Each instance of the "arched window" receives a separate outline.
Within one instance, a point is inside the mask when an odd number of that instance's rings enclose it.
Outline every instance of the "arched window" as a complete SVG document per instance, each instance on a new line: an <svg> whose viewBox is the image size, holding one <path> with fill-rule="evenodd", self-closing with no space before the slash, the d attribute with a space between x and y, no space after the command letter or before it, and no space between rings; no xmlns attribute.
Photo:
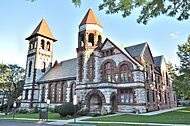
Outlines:
<svg viewBox="0 0 190 126"><path fill-rule="evenodd" d="M32 76L31 75L32 62L31 60L29 63L29 64L28 77Z"/></svg>
<svg viewBox="0 0 190 126"><path fill-rule="evenodd" d="M29 46L29 50L32 50L34 48L33 45L34 47L33 43L30 43Z"/></svg>
<svg viewBox="0 0 190 126"><path fill-rule="evenodd" d="M54 91L54 102L57 102L57 84L55 84Z"/></svg>
<svg viewBox="0 0 190 126"><path fill-rule="evenodd" d="M98 46L101 46L102 42L102 38L101 35L98 35Z"/></svg>
<svg viewBox="0 0 190 126"><path fill-rule="evenodd" d="M46 63L44 61L42 64L42 72L45 72L46 70Z"/></svg>
<svg viewBox="0 0 190 126"><path fill-rule="evenodd" d="M95 76L94 69L95 71L95 62L94 55L93 52L90 56L90 57L88 61L88 72L87 76L90 82L92 82Z"/></svg>
<svg viewBox="0 0 190 126"><path fill-rule="evenodd" d="M122 66L121 64L120 71L120 78L121 82L128 82L132 81L132 74L130 69L128 65L127 64L123 64Z"/></svg>
<svg viewBox="0 0 190 126"><path fill-rule="evenodd" d="M41 102L45 102L45 84L42 88L41 98Z"/></svg>
<svg viewBox="0 0 190 126"><path fill-rule="evenodd" d="M75 82L71 82L70 87L70 102L73 102L73 97L75 94L75 86L76 86Z"/></svg>
<svg viewBox="0 0 190 126"><path fill-rule="evenodd" d="M84 39L84 35L82 33L80 36L80 41L79 45L80 43L79 47L84 47L85 46Z"/></svg>
<svg viewBox="0 0 190 126"><path fill-rule="evenodd" d="M30 90L26 89L25 92L25 100L28 100L28 91Z"/></svg>
<svg viewBox="0 0 190 126"><path fill-rule="evenodd" d="M107 82L114 82L115 80L114 68L112 63L108 62L104 64L103 69L103 80Z"/></svg>
<svg viewBox="0 0 190 126"><path fill-rule="evenodd" d="M43 40L41 40L41 48L44 49L45 47L45 41Z"/></svg>
<svg viewBox="0 0 190 126"><path fill-rule="evenodd" d="M46 48L49 52L50 50L50 42L48 40L47 44L47 48Z"/></svg>
<svg viewBox="0 0 190 126"><path fill-rule="evenodd" d="M83 74L83 55L80 55L79 58L78 67L79 65L79 82L83 81L82 80Z"/></svg>
<svg viewBox="0 0 190 126"><path fill-rule="evenodd" d="M61 96L60 101L62 102L66 102L66 93L67 83L65 82L61 84Z"/></svg>
<svg viewBox="0 0 190 126"><path fill-rule="evenodd" d="M49 98L51 102L52 100L52 84L49 84L48 89L48 100Z"/></svg>
<svg viewBox="0 0 190 126"><path fill-rule="evenodd" d="M92 33L90 33L88 37L88 46L94 46L94 34Z"/></svg>

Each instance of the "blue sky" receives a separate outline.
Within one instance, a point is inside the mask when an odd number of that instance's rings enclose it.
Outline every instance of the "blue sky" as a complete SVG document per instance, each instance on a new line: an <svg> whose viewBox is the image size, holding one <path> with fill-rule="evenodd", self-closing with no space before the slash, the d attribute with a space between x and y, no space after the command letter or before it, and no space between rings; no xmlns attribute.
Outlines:
<svg viewBox="0 0 190 126"><path fill-rule="evenodd" d="M176 53L177 49L177 45L186 42L187 38L189 34L189 27L190 25L189 20L180 22L175 19L169 17L163 16L153 19L146 25L136 23L136 19L139 13L138 10L133 11L132 15L126 18L122 18L121 14L107 15L105 14L105 10L101 11L98 11L98 5L103 0L84 0L79 8L74 6L71 2L71 0L55 0L57 1L38 0L32 3L26 0L2 0L0 6L0 44L1 42L0 51L0 62L7 63L15 63L25 67L28 45L28 41L25 40L26 37L30 36L33 31L40 22L42 18L45 18L53 34L58 40L54 45L54 55L53 59L60 61L76 57L77 38L78 32L78 26L85 15L89 8L92 8L103 27L104 31L104 39L107 38L118 42L124 45L124 46L128 46L140 43L147 42L149 43L153 56L165 55L166 59L174 64L179 64L179 62Z"/></svg>

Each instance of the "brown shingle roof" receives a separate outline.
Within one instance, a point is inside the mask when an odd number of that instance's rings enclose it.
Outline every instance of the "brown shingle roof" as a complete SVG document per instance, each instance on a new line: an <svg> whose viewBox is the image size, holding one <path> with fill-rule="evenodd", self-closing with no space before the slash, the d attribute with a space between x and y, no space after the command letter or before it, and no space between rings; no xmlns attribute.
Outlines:
<svg viewBox="0 0 190 126"><path fill-rule="evenodd" d="M36 28L31 35L27 38L25 39L28 40L34 36L37 35L41 35L48 38L53 40L54 42L57 41L55 37L52 35L51 31L48 26L48 25L45 20L46 19L42 19L38 26Z"/></svg>
<svg viewBox="0 0 190 126"><path fill-rule="evenodd" d="M97 18L94 13L92 9L90 8L83 19L79 26L81 26L85 24L96 24L100 26L101 28L102 26Z"/></svg>

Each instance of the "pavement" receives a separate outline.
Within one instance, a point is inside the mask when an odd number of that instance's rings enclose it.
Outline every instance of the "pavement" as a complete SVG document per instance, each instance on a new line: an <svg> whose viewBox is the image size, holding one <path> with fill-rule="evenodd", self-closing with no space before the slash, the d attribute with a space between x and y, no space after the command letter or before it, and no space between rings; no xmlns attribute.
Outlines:
<svg viewBox="0 0 190 126"><path fill-rule="evenodd" d="M138 114L141 115L155 115L163 113L172 111L185 108L186 107L174 107L176 108L167 109L156 111L146 113Z"/></svg>
<svg viewBox="0 0 190 126"><path fill-rule="evenodd" d="M67 120L58 120L54 122L50 122L46 124L55 125L62 125L74 122L74 119L71 119ZM76 122L80 122L79 121L87 119L92 118L91 116L84 116L76 118Z"/></svg>

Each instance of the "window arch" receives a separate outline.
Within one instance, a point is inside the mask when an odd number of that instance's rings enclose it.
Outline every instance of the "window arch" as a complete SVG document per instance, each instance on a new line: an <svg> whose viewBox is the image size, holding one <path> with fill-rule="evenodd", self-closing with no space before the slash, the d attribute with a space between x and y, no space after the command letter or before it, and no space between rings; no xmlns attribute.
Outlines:
<svg viewBox="0 0 190 126"><path fill-rule="evenodd" d="M84 47L85 45L84 40L84 36L85 35L81 34L80 37L79 47Z"/></svg>
<svg viewBox="0 0 190 126"><path fill-rule="evenodd" d="M75 82L71 82L70 87L70 102L73 102L73 98L75 94L76 83Z"/></svg>
<svg viewBox="0 0 190 126"><path fill-rule="evenodd" d="M28 77L32 76L31 75L32 63L32 61L30 61L29 64Z"/></svg>
<svg viewBox="0 0 190 126"><path fill-rule="evenodd" d="M94 34L92 33L90 33L88 37L88 45L90 46L94 46Z"/></svg>
<svg viewBox="0 0 190 126"><path fill-rule="evenodd" d="M41 102L45 102L45 84L42 88L41 98Z"/></svg>
<svg viewBox="0 0 190 126"><path fill-rule="evenodd" d="M56 82L54 89L54 102L57 102L57 86L58 86Z"/></svg>
<svg viewBox="0 0 190 126"><path fill-rule="evenodd" d="M48 100L49 98L51 102L52 100L52 84L49 84L48 89Z"/></svg>
<svg viewBox="0 0 190 126"><path fill-rule="evenodd" d="M101 46L102 42L102 38L101 35L98 35L98 46Z"/></svg>
<svg viewBox="0 0 190 126"><path fill-rule="evenodd" d="M46 48L49 52L50 50L50 45L51 45L49 41L47 43L47 48Z"/></svg>
<svg viewBox="0 0 190 126"><path fill-rule="evenodd" d="M87 73L88 71L87 78L88 78L90 82L92 82L95 76L95 72L94 74L95 70L95 62L94 53L92 53L89 58L88 61L88 66L87 71L88 69Z"/></svg>
<svg viewBox="0 0 190 126"><path fill-rule="evenodd" d="M119 69L120 71L120 78L121 82L128 82L132 81L132 74L131 70L127 64L122 64L124 65L121 65Z"/></svg>
<svg viewBox="0 0 190 126"><path fill-rule="evenodd" d="M28 94L29 90L27 88L25 91L25 100L28 100Z"/></svg>
<svg viewBox="0 0 190 126"><path fill-rule="evenodd" d="M103 80L106 82L114 82L115 80L114 66L112 62L108 62L104 64L103 67Z"/></svg>
<svg viewBox="0 0 190 126"><path fill-rule="evenodd" d="M42 72L46 72L46 63L44 62L42 62Z"/></svg>
<svg viewBox="0 0 190 126"><path fill-rule="evenodd" d="M45 41L43 40L41 40L41 48L44 49L45 47Z"/></svg>
<svg viewBox="0 0 190 126"><path fill-rule="evenodd" d="M60 102L65 102L66 100L66 92L67 84L68 83L64 82L62 83L61 84L61 93Z"/></svg>
<svg viewBox="0 0 190 126"><path fill-rule="evenodd" d="M83 74L83 56L82 53L79 57L79 61L78 64L79 72L78 70L79 74L79 82L82 82Z"/></svg>

